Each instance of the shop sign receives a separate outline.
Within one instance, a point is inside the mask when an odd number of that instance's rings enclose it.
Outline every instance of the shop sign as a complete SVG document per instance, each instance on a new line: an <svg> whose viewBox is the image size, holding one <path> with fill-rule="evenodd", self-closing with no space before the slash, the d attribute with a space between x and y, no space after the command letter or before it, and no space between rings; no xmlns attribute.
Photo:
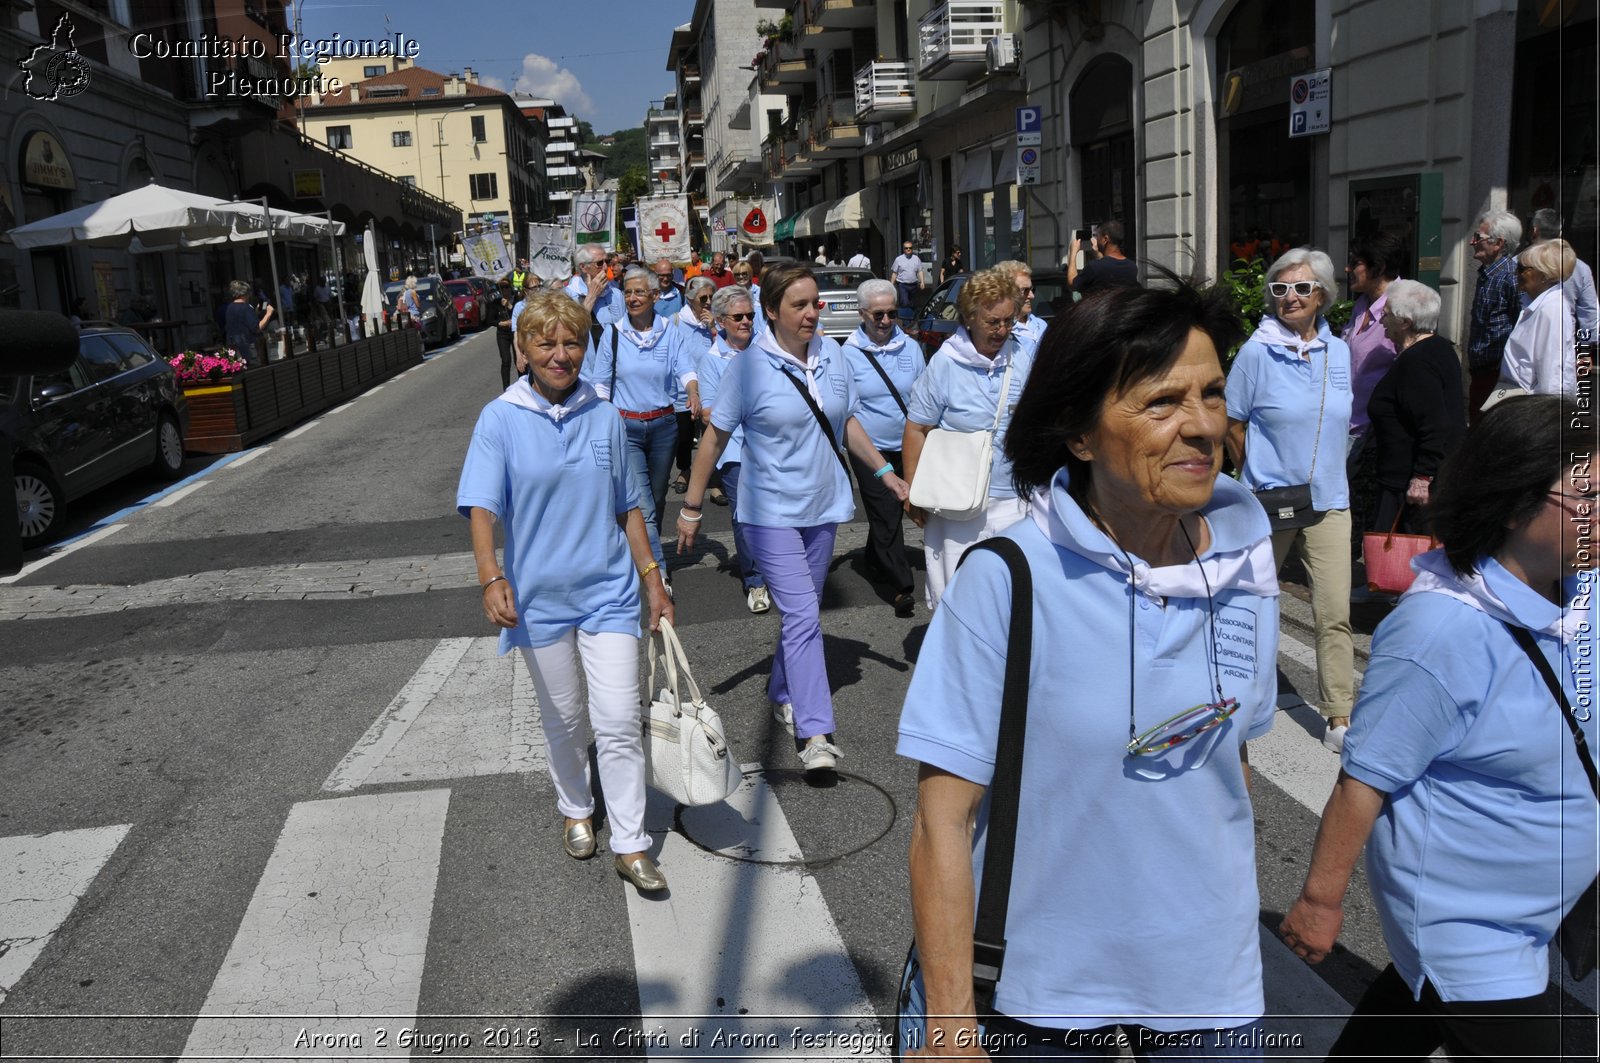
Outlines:
<svg viewBox="0 0 1600 1063"><path fill-rule="evenodd" d="M1296 137L1326 133L1330 130L1331 68L1325 68L1290 78L1290 137Z"/></svg>
<svg viewBox="0 0 1600 1063"><path fill-rule="evenodd" d="M892 151L885 154L882 176L887 177L895 174L900 171L916 165L920 160L919 145L914 143L903 148Z"/></svg>
<svg viewBox="0 0 1600 1063"><path fill-rule="evenodd" d="M294 170L292 174L294 199L322 199L324 195L324 182L322 168Z"/></svg>
<svg viewBox="0 0 1600 1063"><path fill-rule="evenodd" d="M47 132L36 132L31 134L25 142L23 150L23 183L34 187L68 190L76 190L76 180L67 154L57 139Z"/></svg>

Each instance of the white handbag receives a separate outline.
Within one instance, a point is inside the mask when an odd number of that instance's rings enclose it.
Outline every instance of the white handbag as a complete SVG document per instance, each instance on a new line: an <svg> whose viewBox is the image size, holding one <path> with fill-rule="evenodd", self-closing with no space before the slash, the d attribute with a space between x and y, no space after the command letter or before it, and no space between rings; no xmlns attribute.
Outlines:
<svg viewBox="0 0 1600 1063"><path fill-rule="evenodd" d="M970 519L984 510L988 501L994 441L1008 399L1012 365L1008 359L993 423L989 429L972 432L959 432L936 428L927 433L910 489L909 503L924 510L954 520Z"/></svg>
<svg viewBox="0 0 1600 1063"><path fill-rule="evenodd" d="M669 621L660 620L661 657L665 659L666 685L656 690L657 644L652 636L649 645L649 690L654 693L642 720L647 783L684 805L699 806L725 800L742 782L742 771L726 740L719 716L704 700L690 671L684 650ZM687 686L688 698L683 697L683 686Z"/></svg>

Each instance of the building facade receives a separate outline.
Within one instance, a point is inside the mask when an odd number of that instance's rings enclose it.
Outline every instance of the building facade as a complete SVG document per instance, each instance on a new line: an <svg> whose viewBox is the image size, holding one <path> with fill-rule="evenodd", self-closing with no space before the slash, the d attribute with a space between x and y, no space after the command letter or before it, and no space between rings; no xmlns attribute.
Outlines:
<svg viewBox="0 0 1600 1063"><path fill-rule="evenodd" d="M652 100L648 108L644 125L646 132L647 168L651 195L676 195L683 191L684 163L681 135L682 114L679 109L677 93L668 93L662 100Z"/></svg>
<svg viewBox="0 0 1600 1063"><path fill-rule="evenodd" d="M554 220L563 224L570 224L573 194L589 187L592 177L592 166L580 141L577 117L567 113L564 106L554 100L520 95L513 97L521 113L545 131L545 172L548 190L549 216L538 220Z"/></svg>

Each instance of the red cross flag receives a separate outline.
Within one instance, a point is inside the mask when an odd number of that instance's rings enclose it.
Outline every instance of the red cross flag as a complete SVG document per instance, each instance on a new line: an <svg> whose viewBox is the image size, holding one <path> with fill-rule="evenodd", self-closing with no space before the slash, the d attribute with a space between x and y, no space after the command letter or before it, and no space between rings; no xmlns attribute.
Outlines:
<svg viewBox="0 0 1600 1063"><path fill-rule="evenodd" d="M641 244L641 261L651 263L663 258L678 262L687 261L691 256L688 208L686 196L658 196L637 199L638 227Z"/></svg>

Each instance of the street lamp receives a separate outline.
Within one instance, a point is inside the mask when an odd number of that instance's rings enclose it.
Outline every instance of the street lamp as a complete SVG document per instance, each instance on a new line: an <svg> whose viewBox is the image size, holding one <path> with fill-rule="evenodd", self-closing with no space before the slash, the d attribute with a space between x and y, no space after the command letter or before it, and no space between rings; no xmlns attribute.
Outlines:
<svg viewBox="0 0 1600 1063"><path fill-rule="evenodd" d="M442 124L446 117L450 114L475 108L477 103L469 102L440 114L435 120L436 124L436 143L438 155L440 188L439 193L439 199L449 202L448 198L445 192L444 183ZM437 256L437 244L433 243L434 272L438 273ZM432 225L430 225L430 242L433 242Z"/></svg>

